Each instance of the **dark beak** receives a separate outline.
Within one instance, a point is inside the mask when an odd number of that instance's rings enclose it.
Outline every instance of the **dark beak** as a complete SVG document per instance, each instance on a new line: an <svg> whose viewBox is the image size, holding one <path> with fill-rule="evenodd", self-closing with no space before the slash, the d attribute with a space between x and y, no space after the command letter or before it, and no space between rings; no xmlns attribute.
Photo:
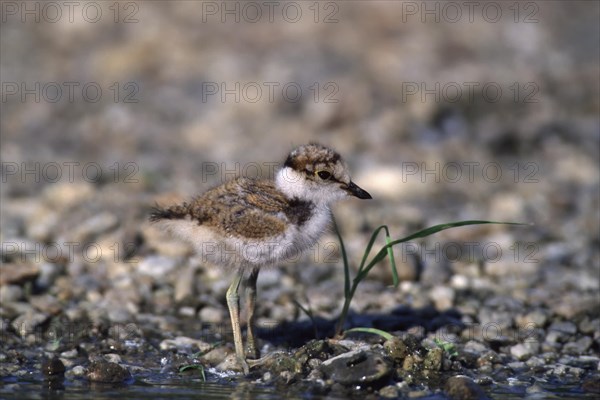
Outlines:
<svg viewBox="0 0 600 400"><path fill-rule="evenodd" d="M347 186L346 190L352 195L360 199L372 199L372 197L369 193L358 186L354 183L350 182Z"/></svg>

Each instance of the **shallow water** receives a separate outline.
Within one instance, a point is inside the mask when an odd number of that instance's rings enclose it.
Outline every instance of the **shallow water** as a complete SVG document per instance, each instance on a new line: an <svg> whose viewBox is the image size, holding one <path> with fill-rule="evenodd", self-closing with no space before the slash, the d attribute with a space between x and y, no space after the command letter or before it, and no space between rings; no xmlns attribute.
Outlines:
<svg viewBox="0 0 600 400"><path fill-rule="evenodd" d="M170 376L156 373L137 376L129 383L120 385L92 383L82 380L63 379L54 381L44 380L40 373L32 373L26 377L9 376L0 378L0 399L44 399L51 398L74 399L87 399L92 395L96 399L175 398L180 399L191 398L214 399L280 399L285 398L322 399L320 398L335 399L349 398L345 395L332 393L325 395L307 392L303 393L292 387L280 387L260 385L241 377L221 378L213 374L211 368L207 373L207 382L203 382L202 378ZM490 397L496 399L563 399L567 398L596 399L598 394L584 392L578 384L527 378L520 379L516 376L507 383L491 385L483 388ZM421 399L439 399L448 398L440 391L436 393L422 392ZM356 390L354 398L363 398L368 392Z"/></svg>

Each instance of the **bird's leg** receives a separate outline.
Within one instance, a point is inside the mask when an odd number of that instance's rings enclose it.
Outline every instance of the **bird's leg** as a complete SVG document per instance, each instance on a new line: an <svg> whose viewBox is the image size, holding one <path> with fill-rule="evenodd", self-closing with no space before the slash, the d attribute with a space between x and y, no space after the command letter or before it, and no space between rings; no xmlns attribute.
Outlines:
<svg viewBox="0 0 600 400"><path fill-rule="evenodd" d="M247 341L246 356L251 359L257 359L260 357L260 353L256 346L255 339L254 323L255 317L255 307L257 290L256 290L258 274L259 274L259 268L254 268L251 273L248 279L246 289L246 302L248 319L247 330Z"/></svg>
<svg viewBox="0 0 600 400"><path fill-rule="evenodd" d="M226 296L227 303L230 315L233 332L236 355L243 368L245 374L249 374L249 368L246 362L243 346L240 322L239 293L239 289L243 274L243 269L237 270L237 272L232 283L227 291Z"/></svg>

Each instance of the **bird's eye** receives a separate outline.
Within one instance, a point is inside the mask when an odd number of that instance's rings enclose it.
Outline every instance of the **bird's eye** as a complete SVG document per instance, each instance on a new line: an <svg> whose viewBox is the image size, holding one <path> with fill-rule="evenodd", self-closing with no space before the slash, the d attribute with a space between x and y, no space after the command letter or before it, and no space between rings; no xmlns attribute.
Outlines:
<svg viewBox="0 0 600 400"><path fill-rule="evenodd" d="M317 174L322 180L327 180L331 178L331 173L327 171L318 171Z"/></svg>

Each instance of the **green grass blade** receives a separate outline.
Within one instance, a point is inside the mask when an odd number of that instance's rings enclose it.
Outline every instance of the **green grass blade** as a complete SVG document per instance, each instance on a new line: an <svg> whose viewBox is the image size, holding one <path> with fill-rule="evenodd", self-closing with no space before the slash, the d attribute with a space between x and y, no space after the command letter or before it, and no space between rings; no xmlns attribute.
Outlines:
<svg viewBox="0 0 600 400"><path fill-rule="evenodd" d="M390 247L387 247L388 252L388 256L390 259L391 268L392 272L393 282L394 287L398 287L399 283L399 279L397 270L392 246L388 246ZM391 238L388 233L386 236L386 245L389 245L391 242Z"/></svg>
<svg viewBox="0 0 600 400"><path fill-rule="evenodd" d="M364 279L372 267L385 258L388 254L388 249L398 244L406 242L414 239L426 237L441 231L451 228L472 225L492 224L515 225L527 225L529 224L510 222L500 222L480 220L468 220L466 221L462 221L436 225L422 230L400 239L389 242L382 248L365 268L357 274L355 280L359 279L360 280Z"/></svg>
<svg viewBox="0 0 600 400"><path fill-rule="evenodd" d="M344 292L346 299L350 294L350 276L349 265L346 251L344 243L341 235L335 217L332 215L333 224L335 232L338 238L340 245L340 251L341 251L344 268Z"/></svg>
<svg viewBox="0 0 600 400"><path fill-rule="evenodd" d="M408 236L407 237L390 242L387 246L392 246L396 244L402 243L413 239L426 237L438 232L448 229L456 227L472 225L494 224L511 225L527 225L529 224L510 222L500 222L481 220L465 220L467 221L462 221L436 225L422 230Z"/></svg>
<svg viewBox="0 0 600 400"><path fill-rule="evenodd" d="M389 233L388 228L386 225L381 225L373 232L366 248L362 259L359 267L358 271L362 270L370 253L376 239L379 233L382 229L385 229L389 237Z"/></svg>
<svg viewBox="0 0 600 400"><path fill-rule="evenodd" d="M182 366L179 368L179 372L181 373L187 370L193 369L195 370L199 370L203 381L206 381L206 378L204 368L201 364L190 364Z"/></svg>
<svg viewBox="0 0 600 400"><path fill-rule="evenodd" d="M393 339L393 335L385 331L379 329L373 328L361 327L357 327L345 331L344 334L354 332L358 332L374 334L378 335L382 337L387 340Z"/></svg>

